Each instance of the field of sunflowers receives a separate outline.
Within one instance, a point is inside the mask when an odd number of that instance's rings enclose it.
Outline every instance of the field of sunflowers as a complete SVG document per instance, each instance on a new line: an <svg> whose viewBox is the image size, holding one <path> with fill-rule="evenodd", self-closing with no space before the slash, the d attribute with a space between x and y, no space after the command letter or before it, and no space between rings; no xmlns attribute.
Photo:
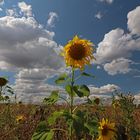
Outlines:
<svg viewBox="0 0 140 140"><path fill-rule="evenodd" d="M69 97L69 100L62 98L58 90L52 92L49 97L44 98L44 99L40 105L23 104L22 102L16 103L11 103L9 96L6 96L5 93L9 92L14 95L14 92L10 86L8 86L8 80L2 77L0 79L0 98L1 102L0 107L0 140L140 140L140 108L134 104L134 97L130 94L124 94L116 91L112 99L112 103L106 107L99 98L89 99L90 91L87 85L77 85L75 81L83 76L88 77L95 77L90 74L84 72L84 66L89 65L92 59L96 60L93 55L94 47L93 49L94 44L89 41L75 36L72 40L67 43L61 55L63 56L67 66L71 67L71 72L61 74L55 81L56 84L61 84L64 88ZM83 104L74 104L74 97L86 98L87 102ZM78 68L81 72L78 77L75 76L75 72ZM60 98L64 100L64 104L57 104L57 102Z"/></svg>

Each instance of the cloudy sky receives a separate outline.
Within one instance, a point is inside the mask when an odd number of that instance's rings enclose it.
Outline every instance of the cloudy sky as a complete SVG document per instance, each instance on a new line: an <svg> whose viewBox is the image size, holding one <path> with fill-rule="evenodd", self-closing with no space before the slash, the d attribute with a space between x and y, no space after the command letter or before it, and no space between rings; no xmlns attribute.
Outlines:
<svg viewBox="0 0 140 140"><path fill-rule="evenodd" d="M0 0L0 76L7 76L17 95L18 100L27 101L37 101L50 93L52 89L59 89L62 93L64 90L60 87L55 86L54 81L57 75L65 71L65 65L63 60L59 55L60 51L67 42L72 39L74 35L78 35L83 38L90 40L95 44L96 51L94 53L97 60L93 62L92 67L86 67L85 71L96 76L95 79L85 77L78 81L78 83L88 84L91 90L91 97L95 95L104 97L111 93L116 89L125 92L132 92L138 99L140 96L140 17L140 0L62 0L43 0L39 1L25 0L24 1L18 0Z"/></svg>

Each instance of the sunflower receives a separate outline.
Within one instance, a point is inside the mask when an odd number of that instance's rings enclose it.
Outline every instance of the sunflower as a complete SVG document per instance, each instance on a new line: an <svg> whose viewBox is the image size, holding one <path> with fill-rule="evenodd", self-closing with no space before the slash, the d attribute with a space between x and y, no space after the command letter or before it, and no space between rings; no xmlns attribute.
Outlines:
<svg viewBox="0 0 140 140"><path fill-rule="evenodd" d="M16 118L17 123L19 123L24 122L26 118L25 117L24 115L17 115Z"/></svg>
<svg viewBox="0 0 140 140"><path fill-rule="evenodd" d="M115 123L110 123L107 118L105 121L104 117L100 123L99 121L100 126L99 127L99 138L96 140L112 140L113 137L114 139L115 133Z"/></svg>
<svg viewBox="0 0 140 140"><path fill-rule="evenodd" d="M63 51L62 55L64 56L65 62L67 66L70 66L74 68L78 68L83 69L86 64L90 64L91 60L94 59L93 53L93 49L94 50L92 46L94 46L93 43L87 40L83 39L81 39L77 36L75 36L72 40L67 43L64 48Z"/></svg>

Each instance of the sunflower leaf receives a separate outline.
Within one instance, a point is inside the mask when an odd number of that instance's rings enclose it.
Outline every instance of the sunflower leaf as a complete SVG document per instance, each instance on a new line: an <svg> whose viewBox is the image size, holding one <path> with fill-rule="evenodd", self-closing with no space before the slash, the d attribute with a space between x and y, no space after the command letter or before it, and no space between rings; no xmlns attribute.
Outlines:
<svg viewBox="0 0 140 140"><path fill-rule="evenodd" d="M62 84L67 80L68 76L66 73L64 73L60 75L55 81L56 84Z"/></svg>
<svg viewBox="0 0 140 140"><path fill-rule="evenodd" d="M51 95L49 97L45 98L44 98L43 102L48 105L51 105L57 102L59 98L58 92L60 91L56 90L54 91L52 91Z"/></svg>
<svg viewBox="0 0 140 140"><path fill-rule="evenodd" d="M95 78L95 76L87 73L86 72L82 72L81 75L83 76Z"/></svg>

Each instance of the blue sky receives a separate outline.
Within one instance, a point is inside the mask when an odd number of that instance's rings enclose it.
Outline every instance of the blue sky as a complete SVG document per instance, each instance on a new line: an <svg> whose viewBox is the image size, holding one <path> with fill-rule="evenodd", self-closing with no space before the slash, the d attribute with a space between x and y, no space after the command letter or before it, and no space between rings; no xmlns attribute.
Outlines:
<svg viewBox="0 0 140 140"><path fill-rule="evenodd" d="M91 73L97 77L94 79L84 77L77 82L87 84L90 86L92 95L97 94L103 96L114 91L114 89L120 90L124 92L130 92L140 95L140 18L140 0L69 0L44 0L38 1L26 0L22 1L18 0L0 0L0 72L0 76L6 76L8 77L20 100L36 101L47 94L53 89L60 89L63 93L63 89L54 85L54 76L65 71L65 65L62 58L59 56L59 52L68 41L72 39L74 35L78 35L83 38L90 40L95 44L96 51L94 53L97 60L93 62L92 67L86 67L85 71Z"/></svg>

